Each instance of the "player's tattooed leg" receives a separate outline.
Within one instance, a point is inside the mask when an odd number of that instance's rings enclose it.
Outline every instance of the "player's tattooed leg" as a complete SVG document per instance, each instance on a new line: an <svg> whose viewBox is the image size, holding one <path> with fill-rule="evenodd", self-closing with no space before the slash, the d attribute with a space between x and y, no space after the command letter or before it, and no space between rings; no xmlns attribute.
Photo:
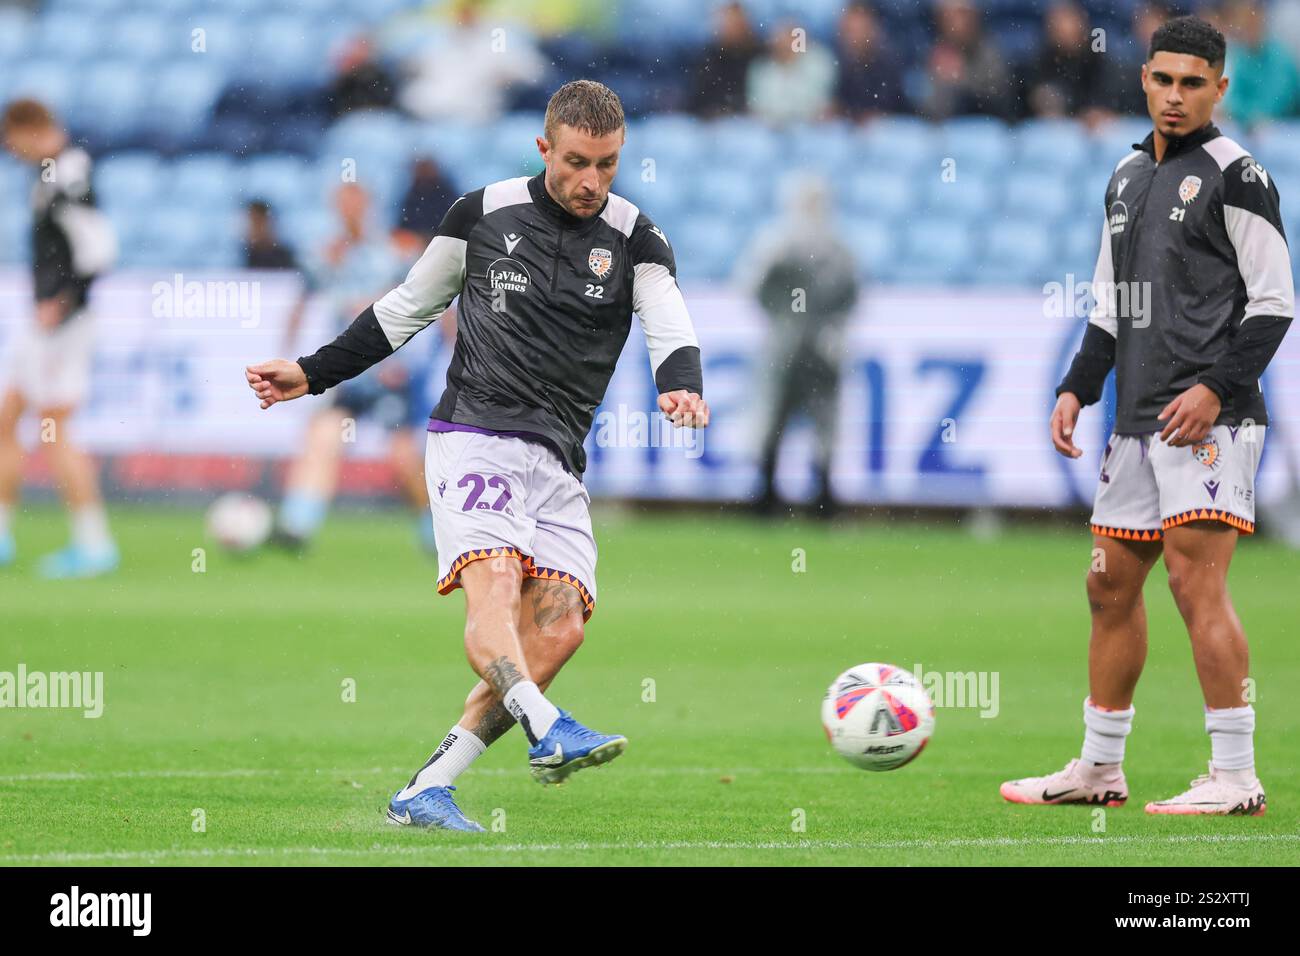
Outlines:
<svg viewBox="0 0 1300 956"><path fill-rule="evenodd" d="M474 734L485 746L489 746L503 735L516 723L515 719L501 703L497 702L489 709L471 729Z"/></svg>
<svg viewBox="0 0 1300 956"><path fill-rule="evenodd" d="M533 622L539 631L575 612L581 614L582 607L580 593L571 585L563 582L555 581L542 583L530 589L533 609Z"/></svg>
<svg viewBox="0 0 1300 956"><path fill-rule="evenodd" d="M508 692L517 684L526 679L515 664L507 656L500 656L487 665L482 676L491 686L498 697L503 699Z"/></svg>

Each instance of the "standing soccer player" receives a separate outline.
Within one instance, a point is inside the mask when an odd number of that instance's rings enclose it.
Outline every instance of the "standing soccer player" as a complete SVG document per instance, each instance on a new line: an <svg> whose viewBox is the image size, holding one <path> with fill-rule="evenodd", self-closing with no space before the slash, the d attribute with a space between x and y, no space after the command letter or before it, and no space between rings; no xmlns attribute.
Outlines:
<svg viewBox="0 0 1300 956"><path fill-rule="evenodd" d="M543 173L494 183L458 198L404 283L368 308L332 343L297 361L275 360L247 368L247 379L263 406L324 391L385 358L440 316L459 294L458 333L445 392L430 419L425 470L439 555L439 592L466 591L466 655L481 681L470 693L460 720L388 807L391 823L481 831L460 812L451 795L456 777L517 721L527 735L532 773L542 783L560 782L573 772L619 756L628 741L587 729L545 697L545 689L581 643L596 600L596 550L582 475L587 461L583 444L629 332L633 311L641 318L662 411L677 426L707 426L698 342L676 280L674 254L663 232L630 202L610 192L625 137L624 113L617 94L597 82L581 80L563 85L550 99L538 148L545 166Z"/></svg>
<svg viewBox="0 0 1300 956"><path fill-rule="evenodd" d="M39 572L50 578L92 577L115 569L119 555L110 533L93 462L69 439L70 421L89 388L93 350L93 321L86 308L94 277L111 267L118 248L109 220L96 208L91 182L91 160L84 150L70 144L66 133L46 106L36 100L18 99L7 105L2 121L4 144L16 157L41 169L33 189L32 259L35 320L14 337L0 400L0 568L13 562L17 551L9 523L20 492L22 451L16 430L24 411L34 411L51 437L47 444L53 468L71 518L71 545L42 559Z"/></svg>
<svg viewBox="0 0 1300 956"><path fill-rule="evenodd" d="M1122 805L1129 796L1121 765L1134 714L1133 695L1147 652L1147 628L1142 593L1147 574L1163 552L1171 590L1187 628L1205 703L1205 725L1211 741L1210 770L1179 795L1145 805L1154 814L1263 814L1266 796L1253 766L1254 712L1244 694L1248 671L1247 641L1225 581L1238 536L1254 531L1254 479L1268 422L1259 381L1294 317L1294 288L1275 183L1241 146L1220 134L1210 119L1226 89L1224 37L1202 19L1180 16L1154 33L1141 76L1155 130L1117 165L1105 193L1106 218L1094 281L1096 300L1081 347L1058 391L1050 428L1056 450L1071 458L1081 455L1072 438L1081 407L1099 400L1108 370L1116 368L1117 421L1104 455L1091 524L1102 560L1086 579L1093 622L1089 657L1090 695L1084 705L1085 736L1081 756L1053 775L1003 783L1001 793L1010 802L1037 804L1078 803Z"/></svg>

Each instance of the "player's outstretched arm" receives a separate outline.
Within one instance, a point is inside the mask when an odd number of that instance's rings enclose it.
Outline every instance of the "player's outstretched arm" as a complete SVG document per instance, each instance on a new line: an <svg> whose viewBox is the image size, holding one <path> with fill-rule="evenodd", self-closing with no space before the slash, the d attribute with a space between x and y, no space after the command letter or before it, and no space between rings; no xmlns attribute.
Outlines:
<svg viewBox="0 0 1300 956"><path fill-rule="evenodd" d="M306 375L301 366L296 362L280 359L275 359L256 365L246 367L246 379L260 400L260 407L265 409L278 402L296 399L308 393L308 383Z"/></svg>
<svg viewBox="0 0 1300 956"><path fill-rule="evenodd" d="M699 394L685 389L678 389L658 395L658 405L660 410L671 422L676 427L706 428L709 421L709 407Z"/></svg>

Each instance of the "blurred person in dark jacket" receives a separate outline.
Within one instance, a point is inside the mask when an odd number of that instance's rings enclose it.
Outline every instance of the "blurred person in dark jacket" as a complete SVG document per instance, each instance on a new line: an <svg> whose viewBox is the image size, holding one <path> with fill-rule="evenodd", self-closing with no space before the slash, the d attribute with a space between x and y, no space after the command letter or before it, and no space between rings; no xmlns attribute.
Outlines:
<svg viewBox="0 0 1300 956"><path fill-rule="evenodd" d="M768 337L760 370L761 484L755 510L769 517L781 509L775 485L775 474L782 438L791 419L802 412L811 418L816 432L816 450L813 464L816 514L824 518L833 517L837 509L830 478L836 426L845 328L860 291L854 258L834 226L828 183L818 174L802 171L791 174L783 184L784 210L781 219L761 233L741 262L738 285L758 300L769 320Z"/></svg>
<svg viewBox="0 0 1300 956"><path fill-rule="evenodd" d="M1032 116L1048 118L1079 117L1091 121L1101 120L1111 113L1108 101L1110 78L1114 72L1102 49L1094 49L1095 40L1090 31L1086 12L1072 0L1061 0L1049 8L1045 14L1043 45L1026 83L1028 108Z"/></svg>
<svg viewBox="0 0 1300 956"><path fill-rule="evenodd" d="M404 252L413 256L422 252L434 235L445 214L460 194L435 160L426 156L418 159L412 164L411 181L399 207L399 221L392 235Z"/></svg>
<svg viewBox="0 0 1300 956"><path fill-rule="evenodd" d="M925 94L922 98L922 112L931 119L941 120L960 115L980 114L1007 118L1011 112L1010 79L1005 57L982 31L979 9L969 0L939 0L935 7L937 40L927 56Z"/></svg>
<svg viewBox="0 0 1300 956"><path fill-rule="evenodd" d="M846 8L839 21L837 49L838 71L835 98L840 110L852 119L860 120L875 114L902 112L905 106L902 85L902 65L884 41L875 11L866 2L854 2Z"/></svg>
<svg viewBox="0 0 1300 956"><path fill-rule="evenodd" d="M694 68L690 98L690 111L702 117L708 118L745 112L745 86L750 64L762 50L743 5L737 2L729 2L716 9L716 42L704 50Z"/></svg>

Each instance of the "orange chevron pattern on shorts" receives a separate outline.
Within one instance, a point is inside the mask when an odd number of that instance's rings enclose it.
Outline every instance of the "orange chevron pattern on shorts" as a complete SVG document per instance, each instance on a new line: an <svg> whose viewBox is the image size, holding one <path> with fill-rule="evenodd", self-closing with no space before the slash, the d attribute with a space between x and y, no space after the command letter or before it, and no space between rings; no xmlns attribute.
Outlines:
<svg viewBox="0 0 1300 956"><path fill-rule="evenodd" d="M461 586L458 573L468 564L481 559L501 556L518 558L523 562L525 574L530 573L533 567L533 559L516 548L506 546L470 550L454 559L447 575L437 581L437 591L444 595Z"/></svg>
<svg viewBox="0 0 1300 956"><path fill-rule="evenodd" d="M1254 523L1227 512L1216 509L1199 508L1187 511L1163 520L1163 528L1167 529L1198 520L1211 520L1223 522L1237 529L1244 534L1254 534L1255 527Z"/></svg>
<svg viewBox="0 0 1300 956"><path fill-rule="evenodd" d="M594 600L588 590L579 579L569 573L534 565L526 569L526 574L539 579L560 581L570 584L577 589L583 601L584 608L583 621L587 621L591 616L594 610Z"/></svg>
<svg viewBox="0 0 1300 956"><path fill-rule="evenodd" d="M1146 529L1138 530L1107 527L1095 524L1090 524L1091 530L1093 534L1125 540L1144 541L1160 541L1162 537L1162 531L1157 529Z"/></svg>

